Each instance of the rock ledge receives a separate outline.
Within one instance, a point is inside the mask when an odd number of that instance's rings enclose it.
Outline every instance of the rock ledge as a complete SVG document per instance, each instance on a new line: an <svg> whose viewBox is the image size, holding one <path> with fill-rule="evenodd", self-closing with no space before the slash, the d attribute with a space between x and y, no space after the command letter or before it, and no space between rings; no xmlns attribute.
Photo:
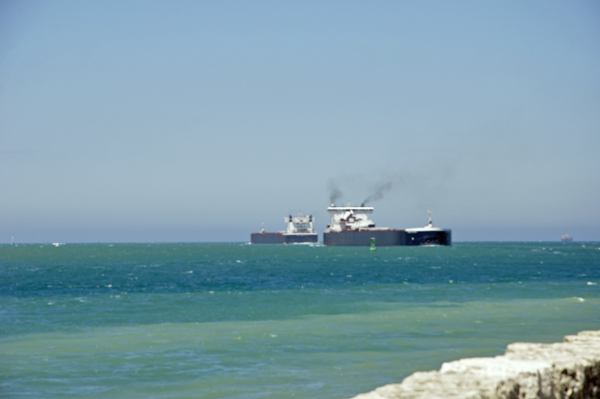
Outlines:
<svg viewBox="0 0 600 399"><path fill-rule="evenodd" d="M544 344L530 343L515 343L508 345L504 355L491 358L469 358L442 364L440 371L417 372L404 379L402 383L383 386L371 392L358 395L354 399L529 399L585 399L600 398L600 331L584 331L574 335L565 336L563 343Z"/></svg>

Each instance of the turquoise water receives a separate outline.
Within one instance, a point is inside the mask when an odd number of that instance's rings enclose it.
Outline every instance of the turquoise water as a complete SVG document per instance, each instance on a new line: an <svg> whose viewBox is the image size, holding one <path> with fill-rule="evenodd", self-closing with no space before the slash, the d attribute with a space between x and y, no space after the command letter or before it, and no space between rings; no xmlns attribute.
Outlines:
<svg viewBox="0 0 600 399"><path fill-rule="evenodd" d="M581 330L600 328L600 243L458 243L451 247L380 247L375 253L366 248L343 248L303 245L189 244L89 244L0 246L0 398L347 398L389 383L398 382L415 371L439 369L441 363L467 357L500 355L510 342L554 342Z"/></svg>

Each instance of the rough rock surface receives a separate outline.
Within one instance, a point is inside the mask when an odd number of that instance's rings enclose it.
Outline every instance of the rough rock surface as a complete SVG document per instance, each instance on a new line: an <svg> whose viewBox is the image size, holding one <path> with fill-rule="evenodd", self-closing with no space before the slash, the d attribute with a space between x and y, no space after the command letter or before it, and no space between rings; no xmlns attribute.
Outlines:
<svg viewBox="0 0 600 399"><path fill-rule="evenodd" d="M402 383L383 386L371 392L356 396L354 399L511 399L533 398L546 399L577 399L600 398L600 331L584 331L575 335L565 336L563 343L546 344L528 343L509 344L504 355L491 358L473 358L444 363L439 371L417 372L404 379Z"/></svg>

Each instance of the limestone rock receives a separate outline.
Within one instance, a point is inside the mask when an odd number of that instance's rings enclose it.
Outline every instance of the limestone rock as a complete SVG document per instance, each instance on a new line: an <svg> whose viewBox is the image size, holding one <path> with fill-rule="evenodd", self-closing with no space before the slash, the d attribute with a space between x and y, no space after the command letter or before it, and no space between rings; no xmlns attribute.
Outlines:
<svg viewBox="0 0 600 399"><path fill-rule="evenodd" d="M584 331L574 335L564 337L564 343L543 344L531 343L516 343L508 345L504 355L491 358L473 358L444 363L439 371L417 372L404 379L402 383L386 385L368 393L358 395L353 399L520 399L600 399L600 331Z"/></svg>

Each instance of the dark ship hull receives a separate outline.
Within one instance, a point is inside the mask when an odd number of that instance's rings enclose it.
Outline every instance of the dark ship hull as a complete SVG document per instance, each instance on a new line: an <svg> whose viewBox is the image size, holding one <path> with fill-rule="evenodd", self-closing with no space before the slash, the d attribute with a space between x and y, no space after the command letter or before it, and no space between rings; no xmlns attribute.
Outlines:
<svg viewBox="0 0 600 399"><path fill-rule="evenodd" d="M329 246L371 246L371 238L375 238L375 242L377 246L410 246L433 245L451 245L451 230L440 230L426 231L426 229L418 229L422 231L390 230L375 230L367 231L363 230L357 231L325 232L323 236L323 244Z"/></svg>
<svg viewBox="0 0 600 399"><path fill-rule="evenodd" d="M371 238L375 238L377 246L395 246L402 245L401 236L402 231L398 230L385 230L383 231L353 231L331 232L325 232L323 235L323 244L329 246L371 246Z"/></svg>
<svg viewBox="0 0 600 399"><path fill-rule="evenodd" d="M318 233L310 234L284 234L280 232L275 233L261 232L257 232L255 233L251 233L251 244L282 244L305 243L318 243Z"/></svg>

